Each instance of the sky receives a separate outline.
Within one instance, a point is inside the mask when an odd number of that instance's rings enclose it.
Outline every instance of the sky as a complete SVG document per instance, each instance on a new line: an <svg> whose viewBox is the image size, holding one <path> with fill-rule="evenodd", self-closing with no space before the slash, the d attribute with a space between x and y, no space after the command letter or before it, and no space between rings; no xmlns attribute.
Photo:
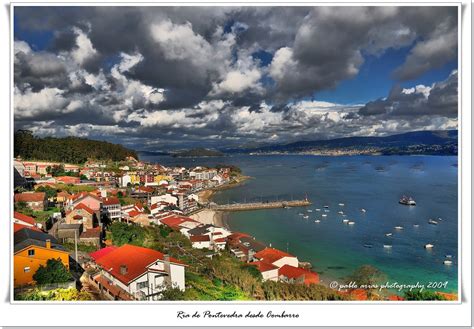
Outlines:
<svg viewBox="0 0 474 329"><path fill-rule="evenodd" d="M269 7L15 7L14 14L14 129L28 129L38 136L77 136L123 144L136 150L156 151L197 147L217 148L255 146L266 144L356 136L383 136L411 131L456 129L458 108L458 26L457 7Z"/></svg>

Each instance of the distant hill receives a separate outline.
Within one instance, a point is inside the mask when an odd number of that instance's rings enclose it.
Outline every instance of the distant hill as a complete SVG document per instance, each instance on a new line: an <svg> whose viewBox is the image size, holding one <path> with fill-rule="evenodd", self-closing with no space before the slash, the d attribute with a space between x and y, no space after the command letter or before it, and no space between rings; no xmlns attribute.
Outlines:
<svg viewBox="0 0 474 329"><path fill-rule="evenodd" d="M173 157L205 157L222 156L225 154L224 153L217 151L207 149L203 148L197 148L189 150L173 153Z"/></svg>
<svg viewBox="0 0 474 329"><path fill-rule="evenodd" d="M119 161L124 160L128 155L138 159L137 153L133 150L128 149L121 145L107 142L75 137L66 137L62 138L48 137L42 138L34 136L32 132L27 130L17 130L14 135L14 156L27 160L40 160L69 163L81 164L85 162L89 159Z"/></svg>
<svg viewBox="0 0 474 329"><path fill-rule="evenodd" d="M447 130L445 131L418 131L382 137L351 137L326 140L306 141L302 141L286 144L271 145L254 148L238 149L227 150L226 152L235 153L318 153L339 152L351 154L414 154L429 154L450 155L457 154L458 134L458 130Z"/></svg>

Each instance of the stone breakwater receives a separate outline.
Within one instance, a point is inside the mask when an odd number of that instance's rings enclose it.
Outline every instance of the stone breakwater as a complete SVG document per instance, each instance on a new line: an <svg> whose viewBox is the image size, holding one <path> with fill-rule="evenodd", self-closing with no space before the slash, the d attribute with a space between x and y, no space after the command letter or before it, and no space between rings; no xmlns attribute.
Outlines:
<svg viewBox="0 0 474 329"><path fill-rule="evenodd" d="M268 202L237 203L222 205L218 205L216 204L210 205L210 209L218 211L245 211L249 210L270 209L274 208L297 207L302 207L311 205L311 201L305 199L305 200L278 201Z"/></svg>

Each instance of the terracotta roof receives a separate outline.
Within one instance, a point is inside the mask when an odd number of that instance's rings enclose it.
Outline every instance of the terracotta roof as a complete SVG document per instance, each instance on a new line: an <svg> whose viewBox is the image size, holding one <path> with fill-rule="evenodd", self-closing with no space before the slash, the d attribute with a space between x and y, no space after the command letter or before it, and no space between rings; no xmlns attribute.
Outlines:
<svg viewBox="0 0 474 329"><path fill-rule="evenodd" d="M161 219L161 223L173 228L179 228L180 225L185 222L196 222L196 221L190 218L184 217L180 217L174 216L176 217L172 217Z"/></svg>
<svg viewBox="0 0 474 329"><path fill-rule="evenodd" d="M279 276L283 276L290 279L297 279L303 276L304 276L304 284L308 284L317 283L319 282L319 275L316 273L305 269L292 266L288 265L285 265L280 268L278 272Z"/></svg>
<svg viewBox="0 0 474 329"><path fill-rule="evenodd" d="M96 263L102 267L106 271L125 284L129 283L146 272L148 266L158 260L164 260L164 254L155 250L126 244L110 252L96 260ZM170 262L181 265L185 265L180 261L170 257ZM127 270L125 274L121 274L120 270L121 266L126 266Z"/></svg>
<svg viewBox="0 0 474 329"><path fill-rule="evenodd" d="M80 182L80 178L79 177L67 176L61 176L59 177L55 177L56 181L67 183L78 183Z"/></svg>
<svg viewBox="0 0 474 329"><path fill-rule="evenodd" d="M14 214L14 219L16 219L32 225L36 225L36 223L35 219L31 217L15 211Z"/></svg>
<svg viewBox="0 0 474 329"><path fill-rule="evenodd" d="M77 209L82 209L93 215L95 213L94 210L93 210L84 204L82 203L80 203L74 207L75 211Z"/></svg>
<svg viewBox="0 0 474 329"><path fill-rule="evenodd" d="M246 237L250 237L250 235L243 233L239 232L235 232L233 233L227 237L227 239L232 240L238 241L241 239L239 238Z"/></svg>
<svg viewBox="0 0 474 329"><path fill-rule="evenodd" d="M287 257L296 257L294 256L274 248L266 248L254 254L254 257L260 260L271 264L277 261L282 258Z"/></svg>
<svg viewBox="0 0 474 329"><path fill-rule="evenodd" d="M106 205L113 205L120 204L120 200L116 197L105 197L107 198L102 198L103 204Z"/></svg>
<svg viewBox="0 0 474 329"><path fill-rule="evenodd" d="M97 228L88 229L80 234L80 238L100 238L101 230L101 228L99 227L95 227Z"/></svg>
<svg viewBox="0 0 474 329"><path fill-rule="evenodd" d="M106 255L112 251L118 248L119 247L113 246L110 246L103 248L89 254L89 256L95 260L95 261L100 258Z"/></svg>
<svg viewBox="0 0 474 329"><path fill-rule="evenodd" d="M38 227L34 226L27 226L22 224L16 223L14 223L14 233L15 233L20 230L24 228L30 229L35 231L42 232Z"/></svg>
<svg viewBox="0 0 474 329"><path fill-rule="evenodd" d="M127 214L131 217L135 217L138 216L142 214L145 214L141 212L136 210L133 210L131 211Z"/></svg>
<svg viewBox="0 0 474 329"><path fill-rule="evenodd" d="M196 236L191 236L190 239L191 242L203 242L210 241L210 237L207 235L194 235Z"/></svg>
<svg viewBox="0 0 474 329"><path fill-rule="evenodd" d="M264 272L272 270L278 269L278 267L272 264L267 263L259 261L255 262L252 262L248 264L256 267L260 272Z"/></svg>
<svg viewBox="0 0 474 329"><path fill-rule="evenodd" d="M223 242L225 243L227 241L226 238L217 238L219 239L214 239L214 242L220 243Z"/></svg>
<svg viewBox="0 0 474 329"><path fill-rule="evenodd" d="M43 192L34 192L32 193L25 193L15 194L14 198L15 200L15 202L41 202L45 200L46 198L46 194Z"/></svg>
<svg viewBox="0 0 474 329"><path fill-rule="evenodd" d="M57 192L57 197L63 197L67 198L71 196L70 195L67 191L62 191L58 193Z"/></svg>

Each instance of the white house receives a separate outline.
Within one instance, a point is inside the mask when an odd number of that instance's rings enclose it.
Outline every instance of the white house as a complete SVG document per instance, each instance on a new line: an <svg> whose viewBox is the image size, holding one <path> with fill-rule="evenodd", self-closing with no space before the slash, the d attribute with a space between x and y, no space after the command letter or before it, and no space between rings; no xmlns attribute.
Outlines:
<svg viewBox="0 0 474 329"><path fill-rule="evenodd" d="M126 174L121 177L120 178L120 185L123 187L127 187L130 182L131 185L131 176L127 174Z"/></svg>
<svg viewBox="0 0 474 329"><path fill-rule="evenodd" d="M298 267L299 262L296 256L294 256L274 248L266 248L258 252L253 255L253 258L259 261L276 266L279 268L285 265L289 265L291 266Z"/></svg>
<svg viewBox="0 0 474 329"><path fill-rule="evenodd" d="M101 271L100 278L94 277L94 281L98 282L106 286L107 292L115 299L156 300L160 300L161 292L169 287L176 287L183 291L185 290L185 264L180 261L155 250L126 244L120 247L106 248L108 250L101 253L101 250L91 255L98 267Z"/></svg>
<svg viewBox="0 0 474 329"><path fill-rule="evenodd" d="M192 247L198 249L205 249L203 248L211 249L211 240L209 236L207 235L195 235L190 237L190 240L192 244Z"/></svg>
<svg viewBox="0 0 474 329"><path fill-rule="evenodd" d="M178 198L177 197L170 194L164 194L162 195L156 196L152 196L150 199L150 204L153 204L161 202L165 202L169 204L172 204L176 206L178 202Z"/></svg>

